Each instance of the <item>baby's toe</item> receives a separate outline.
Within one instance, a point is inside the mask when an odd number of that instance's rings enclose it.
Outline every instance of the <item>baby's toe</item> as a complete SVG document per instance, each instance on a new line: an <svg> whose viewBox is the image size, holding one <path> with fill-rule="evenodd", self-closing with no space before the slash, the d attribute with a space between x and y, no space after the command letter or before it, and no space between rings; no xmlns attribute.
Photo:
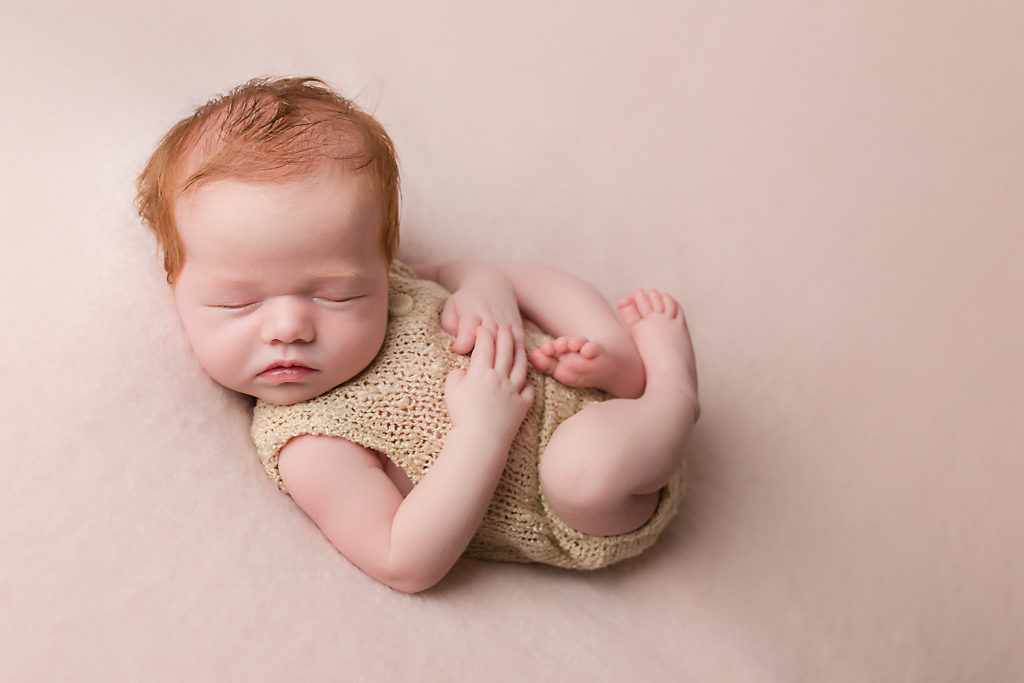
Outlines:
<svg viewBox="0 0 1024 683"><path fill-rule="evenodd" d="M656 289L651 288L647 291L649 301L653 312L659 314L664 313L664 304L661 293Z"/></svg>
<svg viewBox="0 0 1024 683"><path fill-rule="evenodd" d="M556 362L552 356L543 352L541 347L531 352L528 356L531 363L537 370L543 373L550 374L556 366Z"/></svg>
<svg viewBox="0 0 1024 683"><path fill-rule="evenodd" d="M636 303L636 307L639 312L640 316L645 318L651 314L652 309L648 294L645 290L638 288L635 292L633 297Z"/></svg>
<svg viewBox="0 0 1024 683"><path fill-rule="evenodd" d="M595 358L603 353L604 349L602 345L596 342L590 341L589 340L584 344L583 344L579 350L580 355L587 359L591 359Z"/></svg>
<svg viewBox="0 0 1024 683"><path fill-rule="evenodd" d="M568 350L574 352L578 353L588 340L584 338L570 338L567 342L567 346Z"/></svg>
<svg viewBox="0 0 1024 683"><path fill-rule="evenodd" d="M671 295L662 293L661 297L666 315L671 318L676 316L679 309L678 303L676 301Z"/></svg>
<svg viewBox="0 0 1024 683"><path fill-rule="evenodd" d="M641 320L641 316L636 306L635 298L626 296L621 298L617 303L617 307L620 317L627 326L632 326Z"/></svg>

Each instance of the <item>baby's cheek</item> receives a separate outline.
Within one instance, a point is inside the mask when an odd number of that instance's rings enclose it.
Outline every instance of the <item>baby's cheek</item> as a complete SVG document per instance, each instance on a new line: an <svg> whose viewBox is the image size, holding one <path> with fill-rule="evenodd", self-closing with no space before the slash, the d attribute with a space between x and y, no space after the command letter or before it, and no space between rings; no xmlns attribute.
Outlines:
<svg viewBox="0 0 1024 683"><path fill-rule="evenodd" d="M193 350L200 364L209 376L219 383L233 389L238 389L241 382L246 381L245 370L248 358L245 345L241 343L241 337L231 329L215 325L200 325L191 332L190 339Z"/></svg>

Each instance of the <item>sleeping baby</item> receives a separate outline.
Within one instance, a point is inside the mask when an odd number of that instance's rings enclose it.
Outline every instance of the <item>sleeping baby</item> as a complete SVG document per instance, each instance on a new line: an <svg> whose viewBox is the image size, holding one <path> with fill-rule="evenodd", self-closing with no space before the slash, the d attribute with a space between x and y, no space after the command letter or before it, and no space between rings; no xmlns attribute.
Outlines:
<svg viewBox="0 0 1024 683"><path fill-rule="evenodd" d="M337 550L368 575L401 592L421 591L441 580L461 555L592 570L636 555L653 544L678 507L683 490L682 449L699 413L693 352L683 310L670 295L640 288L611 307L593 287L569 274L537 264L494 265L474 260L408 265L398 261L399 173L392 142L380 123L314 77L251 80L202 106L167 132L139 177L138 212L157 237L179 317L197 361L215 382L256 398L251 431L260 461L271 479L308 515Z"/></svg>

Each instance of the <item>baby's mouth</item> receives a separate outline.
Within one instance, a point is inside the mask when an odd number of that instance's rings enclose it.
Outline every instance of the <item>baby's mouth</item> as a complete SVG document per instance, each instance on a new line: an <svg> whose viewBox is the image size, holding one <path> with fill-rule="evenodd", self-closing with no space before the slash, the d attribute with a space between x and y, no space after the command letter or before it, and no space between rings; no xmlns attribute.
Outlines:
<svg viewBox="0 0 1024 683"><path fill-rule="evenodd" d="M272 384L276 384L299 381L317 371L297 361L276 361L270 365L257 375L258 378Z"/></svg>

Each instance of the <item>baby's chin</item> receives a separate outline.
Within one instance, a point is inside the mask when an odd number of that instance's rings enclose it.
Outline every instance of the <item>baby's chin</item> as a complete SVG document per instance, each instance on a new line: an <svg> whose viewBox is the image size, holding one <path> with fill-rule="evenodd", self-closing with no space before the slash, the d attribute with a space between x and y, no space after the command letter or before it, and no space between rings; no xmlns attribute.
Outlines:
<svg viewBox="0 0 1024 683"><path fill-rule="evenodd" d="M235 390L271 404L286 406L306 401L321 395L341 383L337 381L330 386L324 386L320 383L310 384L295 382L289 382L274 385L250 387Z"/></svg>

